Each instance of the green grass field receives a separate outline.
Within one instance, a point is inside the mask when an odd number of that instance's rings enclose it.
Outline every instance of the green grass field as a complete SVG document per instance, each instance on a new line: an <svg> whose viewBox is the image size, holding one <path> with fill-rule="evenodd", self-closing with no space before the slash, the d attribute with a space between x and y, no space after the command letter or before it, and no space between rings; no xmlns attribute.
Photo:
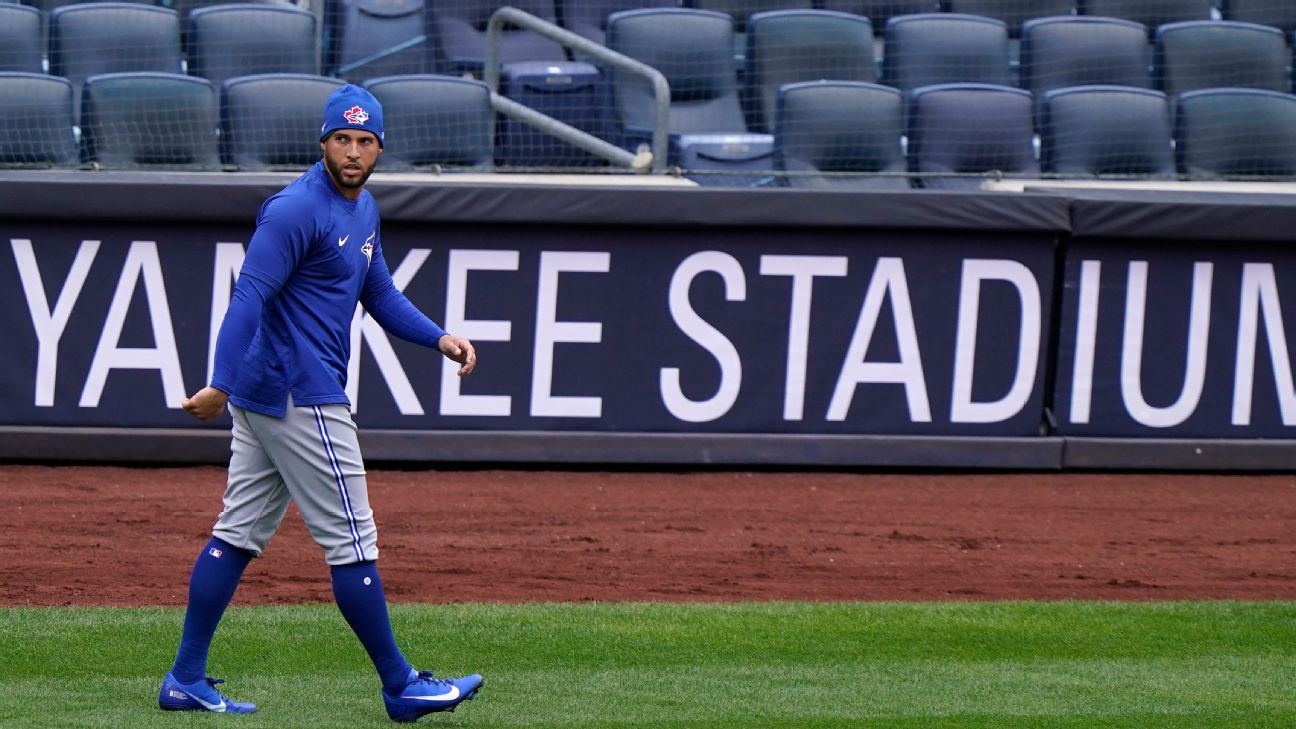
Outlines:
<svg viewBox="0 0 1296 729"><path fill-rule="evenodd" d="M480 672L488 678L482 694L455 713L426 716L419 726L495 727L1296 727L1296 604L1287 602L1095 603L777 603L665 604L397 605L392 608L398 639L415 665L442 673ZM209 667L236 699L256 701L262 710L247 716L163 713L156 708L156 691L173 655L183 615L179 609L0 608L0 727L135 729L153 727L325 728L393 726L383 711L373 670L333 605L232 608L217 635Z"/></svg>

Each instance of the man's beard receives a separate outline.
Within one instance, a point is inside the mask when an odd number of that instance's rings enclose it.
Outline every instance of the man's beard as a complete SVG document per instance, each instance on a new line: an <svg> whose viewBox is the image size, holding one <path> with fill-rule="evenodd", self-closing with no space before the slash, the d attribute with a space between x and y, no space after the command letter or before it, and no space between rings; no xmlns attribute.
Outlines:
<svg viewBox="0 0 1296 729"><path fill-rule="evenodd" d="M339 186L347 188L360 188L366 183L376 167L376 161L367 169L363 173L356 182L349 182L343 175L342 165L335 163L327 154L324 158L324 162L333 179Z"/></svg>

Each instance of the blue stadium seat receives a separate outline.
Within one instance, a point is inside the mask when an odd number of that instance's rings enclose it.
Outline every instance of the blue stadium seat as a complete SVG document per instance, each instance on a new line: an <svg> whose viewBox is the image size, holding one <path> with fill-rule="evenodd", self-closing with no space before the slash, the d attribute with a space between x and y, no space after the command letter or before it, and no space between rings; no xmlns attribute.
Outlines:
<svg viewBox="0 0 1296 729"><path fill-rule="evenodd" d="M0 72L0 103L11 113L7 124L0 125L0 166L73 167L80 164L74 129L73 106L73 85L65 79L48 75L16 72Z"/></svg>
<svg viewBox="0 0 1296 729"><path fill-rule="evenodd" d="M1037 96L1049 90L1070 86L1097 84L1152 88L1146 27L1133 21L1111 18L1085 17L1056 17L1029 20L1023 26L1021 46L1021 86Z"/></svg>
<svg viewBox="0 0 1296 729"><path fill-rule="evenodd" d="M1288 35L1296 31L1296 3L1282 0L1222 0L1220 7L1222 18L1226 20L1259 24L1278 28Z"/></svg>
<svg viewBox="0 0 1296 729"><path fill-rule="evenodd" d="M406 171L447 167L470 170L490 170L493 165L493 114L488 87L481 82L465 78L434 75L406 75L368 80L364 85L382 103L384 115L384 149L377 168L384 171Z"/></svg>
<svg viewBox="0 0 1296 729"><path fill-rule="evenodd" d="M366 79L393 75L432 72L432 42L426 36L425 0L325 0L326 32L324 66L328 73L358 83Z"/></svg>
<svg viewBox="0 0 1296 729"><path fill-rule="evenodd" d="M178 168L194 170L214 170L220 168L217 131L219 114L215 89L209 80L184 75L146 72L96 75L85 79L82 124L82 139L86 160L96 166L111 169L146 168Z"/></svg>
<svg viewBox="0 0 1296 729"><path fill-rule="evenodd" d="M1267 26L1229 21L1190 21L1161 25L1155 33L1154 71L1158 86L1172 98L1183 92L1206 88L1233 87L1259 88L1285 92L1289 87L1286 67L1290 60L1286 40L1281 30Z"/></svg>
<svg viewBox="0 0 1296 729"><path fill-rule="evenodd" d="M322 157L318 141L321 114L328 96L344 82L336 78L298 74L263 74L231 78L223 84L221 110L221 140L223 160L241 170L305 169Z"/></svg>
<svg viewBox="0 0 1296 729"><path fill-rule="evenodd" d="M129 3L105 2L61 6L49 14L50 74L70 79L75 88L74 103L76 118L80 117L79 107L81 84L87 76L110 73L139 72L182 73L181 33L178 13L172 9Z"/></svg>
<svg viewBox="0 0 1296 729"><path fill-rule="evenodd" d="M1161 24L1193 20L1206 20L1212 17L1212 0L1079 0L1079 12L1083 15L1120 18L1134 21L1143 24L1152 34Z"/></svg>
<svg viewBox="0 0 1296 729"><path fill-rule="evenodd" d="M157 4L176 10L181 16L182 25L192 12L199 9L213 6L229 4L262 4L275 7L296 7L295 3L290 0L160 0Z"/></svg>
<svg viewBox="0 0 1296 729"><path fill-rule="evenodd" d="M873 29L867 18L846 13L810 10L790 10L759 13L751 16L748 24L745 80L749 128L771 132L780 88L784 84L818 80L832 80L873 82L877 81L877 69L873 54Z"/></svg>
<svg viewBox="0 0 1296 729"><path fill-rule="evenodd" d="M882 33L887 22L894 16L934 13L941 11L939 0L818 0L815 4L816 8L860 15L869 18L876 34Z"/></svg>
<svg viewBox="0 0 1296 729"><path fill-rule="evenodd" d="M0 5L0 72L12 72L39 73L43 72L43 52L42 43L43 25L41 13L34 8L15 4Z"/></svg>
<svg viewBox="0 0 1296 729"><path fill-rule="evenodd" d="M739 101L736 72L732 57L732 20L725 14L689 9L646 9L614 13L608 20L607 39L610 48L659 70L666 78L671 88L670 131L676 134L747 132L747 128ZM624 126L647 135L653 124L654 111L652 89L638 78L611 69L615 105Z"/></svg>
<svg viewBox="0 0 1296 729"><path fill-rule="evenodd" d="M690 9L667 8L626 11L613 14L608 21L607 44L611 49L658 69L668 80L671 92L668 128L672 141L668 163L685 165L694 169L771 170L773 163L773 137L761 134L749 135L739 98L736 69L733 60L732 19L726 14ZM646 142L651 134L655 113L651 87L642 79L610 69L614 102L628 143ZM720 182L718 177L699 179L705 183Z"/></svg>
<svg viewBox="0 0 1296 729"><path fill-rule="evenodd" d="M1003 21L1007 24L1010 38L1020 38L1023 23L1031 19L1045 17L1074 15L1076 11L1076 0L944 0L943 7L946 12L976 15L995 18Z"/></svg>
<svg viewBox="0 0 1296 729"><path fill-rule="evenodd" d="M678 2L667 2L663 0L558 0L557 10L561 26L596 43L604 44L607 19L613 12L665 6L677 6Z"/></svg>
<svg viewBox="0 0 1296 729"><path fill-rule="evenodd" d="M744 65L747 46L746 37L749 16L759 13L782 10L806 10L813 9L813 0L683 0L683 6L697 9L723 13L728 15L734 20L734 54L741 70Z"/></svg>
<svg viewBox="0 0 1296 729"><path fill-rule="evenodd" d="M99 0L29 0L25 4L31 5L42 12L47 14L57 9L65 6L87 2L96 2ZM124 0L130 2L137 4L151 5L155 4L154 0Z"/></svg>
<svg viewBox="0 0 1296 729"><path fill-rule="evenodd" d="M979 83L997 85L1012 85L1011 52L1006 23L1000 20L970 15L938 13L895 17L888 20L884 35L885 48L882 60L882 83L907 91L922 86L950 83Z"/></svg>
<svg viewBox="0 0 1296 729"><path fill-rule="evenodd" d="M1191 179L1200 180L1255 177L1296 179L1296 95L1260 89L1223 89L1193 90L1179 95L1175 126L1176 158L1179 172Z"/></svg>
<svg viewBox="0 0 1296 729"><path fill-rule="evenodd" d="M1166 95L1158 91L1120 86L1093 85L1055 89L1045 93L1039 101L1041 166L1044 173L1078 177L1125 176L1172 179L1175 174L1168 103Z"/></svg>
<svg viewBox="0 0 1296 729"><path fill-rule="evenodd" d="M440 70L445 73L480 73L484 65L486 45L486 31L490 17L503 4L497 0L455 0L451 2L440 2L431 6L429 35L433 37ZM544 60L563 61L568 59L562 47L553 41L528 30L505 26L500 36L500 64ZM551 22L557 21L554 0L516 0L505 4Z"/></svg>
<svg viewBox="0 0 1296 729"><path fill-rule="evenodd" d="M791 173L785 179L788 186L797 188L836 189L902 190L910 188L901 143L905 114L903 93L891 87L861 82L821 81L790 84L781 87L777 107L776 156L780 170Z"/></svg>
<svg viewBox="0 0 1296 729"><path fill-rule="evenodd" d="M195 9L188 17L188 72L209 80L218 87L228 78L265 73L299 73L316 75L321 73L315 14L294 7L264 4L228 4Z"/></svg>
<svg viewBox="0 0 1296 729"><path fill-rule="evenodd" d="M511 100L615 145L619 145L621 141L612 109L609 79L595 65L583 62L534 61L505 64L501 72L499 93ZM505 115L500 115L497 160L501 165L526 166L607 166L605 160Z"/></svg>
<svg viewBox="0 0 1296 729"><path fill-rule="evenodd" d="M1032 98L1029 92L1015 88L985 84L941 84L914 89L910 94L907 155L911 172L927 175L921 179L923 187L938 189L974 189L980 186L980 178L944 176L974 174L1013 177L1039 177L1040 167L1034 155L1032 119Z"/></svg>

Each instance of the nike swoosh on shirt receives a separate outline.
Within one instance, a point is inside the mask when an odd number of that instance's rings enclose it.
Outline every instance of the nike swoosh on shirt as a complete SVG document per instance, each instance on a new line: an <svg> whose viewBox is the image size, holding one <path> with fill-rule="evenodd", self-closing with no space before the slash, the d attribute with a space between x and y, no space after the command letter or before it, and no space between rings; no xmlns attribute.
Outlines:
<svg viewBox="0 0 1296 729"><path fill-rule="evenodd" d="M340 247L344 246L349 239L349 234L346 236L338 238L338 246Z"/></svg>
<svg viewBox="0 0 1296 729"><path fill-rule="evenodd" d="M450 690L446 693L436 696L411 696L403 698L415 700L440 701L451 701L457 699L461 693L457 686L451 686Z"/></svg>

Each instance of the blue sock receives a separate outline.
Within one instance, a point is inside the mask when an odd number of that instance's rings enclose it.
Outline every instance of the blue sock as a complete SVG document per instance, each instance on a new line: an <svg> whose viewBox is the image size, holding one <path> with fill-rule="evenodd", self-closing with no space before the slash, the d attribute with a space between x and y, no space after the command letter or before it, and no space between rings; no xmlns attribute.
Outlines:
<svg viewBox="0 0 1296 729"><path fill-rule="evenodd" d="M244 570L253 556L250 552L233 546L213 536L203 548L194 565L189 586L188 603L180 645L171 672L178 682L191 683L205 677L208 651L218 624L238 585Z"/></svg>
<svg viewBox="0 0 1296 729"><path fill-rule="evenodd" d="M332 585L336 602L344 617L363 645L381 678L385 691L397 694L406 684L411 667L396 644L390 622L387 604L375 560L331 567Z"/></svg>

